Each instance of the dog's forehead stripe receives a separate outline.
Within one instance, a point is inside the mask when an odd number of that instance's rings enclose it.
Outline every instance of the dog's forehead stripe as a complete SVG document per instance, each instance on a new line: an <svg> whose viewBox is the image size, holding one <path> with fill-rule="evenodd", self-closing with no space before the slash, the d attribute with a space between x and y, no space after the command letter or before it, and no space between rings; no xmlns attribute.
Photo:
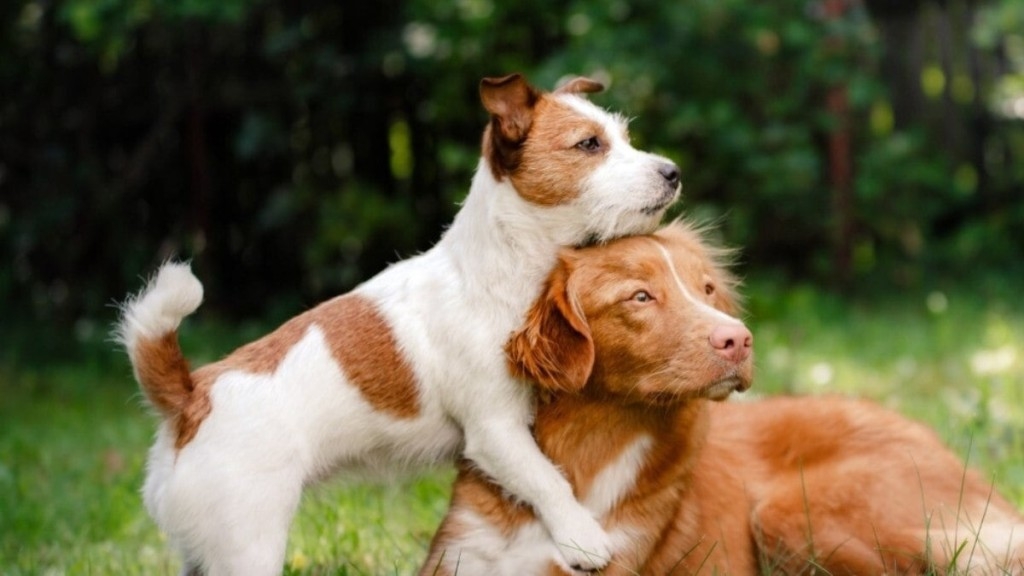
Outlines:
<svg viewBox="0 0 1024 576"><path fill-rule="evenodd" d="M558 101L563 103L571 108L579 114L601 125L607 133L616 137L621 137L626 130L626 124L622 116L616 114L612 114L600 108L588 101L578 96L572 95L557 95Z"/></svg>
<svg viewBox="0 0 1024 576"><path fill-rule="evenodd" d="M670 253L667 248L660 243L655 241L655 243L668 266L675 283L675 284L686 299L699 308L712 315L724 321L731 323L735 323L739 322L737 319L711 306L697 298L689 291L681 277L677 271Z"/></svg>

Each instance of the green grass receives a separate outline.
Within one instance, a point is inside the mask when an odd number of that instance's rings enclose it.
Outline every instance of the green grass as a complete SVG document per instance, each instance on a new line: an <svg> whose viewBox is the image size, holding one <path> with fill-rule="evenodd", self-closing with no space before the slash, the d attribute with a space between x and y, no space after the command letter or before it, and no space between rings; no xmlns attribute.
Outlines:
<svg viewBox="0 0 1024 576"><path fill-rule="evenodd" d="M5 328L0 345L0 574L176 574L180 563L143 510L138 491L155 422L143 406L126 362L107 341L99 324L80 323L69 337L53 327ZM837 392L871 397L934 426L956 451L985 472L1014 503L1024 503L1024 307L999 291L966 290L918 294L893 294L852 303L809 289L756 281L749 286L749 324L755 335L758 378L749 394ZM384 486L333 484L307 493L290 536L287 574L407 574L415 571L446 505L451 472L444 469L421 478ZM191 321L184 329L184 348L197 363L215 358L261 332L255 325L232 329Z"/></svg>

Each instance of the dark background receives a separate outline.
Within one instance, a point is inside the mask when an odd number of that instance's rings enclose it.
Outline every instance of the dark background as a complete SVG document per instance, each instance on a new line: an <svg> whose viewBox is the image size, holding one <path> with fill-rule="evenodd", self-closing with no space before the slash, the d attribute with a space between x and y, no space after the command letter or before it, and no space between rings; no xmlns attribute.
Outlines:
<svg viewBox="0 0 1024 576"><path fill-rule="evenodd" d="M676 211L717 221L727 243L742 247L742 273L849 293L911 289L947 278L990 276L1012 288L1024 278L1024 9L1020 0L711 0L663 1L587 0L381 0L370 2L207 0L6 1L0 8L0 318L80 327L108 323L118 302L166 257L190 258L207 288L207 314L282 319L370 276L388 263L423 250L437 240L468 187L485 118L476 93L480 78L520 71L544 89L578 73L601 79L610 87L592 100L629 116L635 145L669 156L682 167L684 197Z"/></svg>

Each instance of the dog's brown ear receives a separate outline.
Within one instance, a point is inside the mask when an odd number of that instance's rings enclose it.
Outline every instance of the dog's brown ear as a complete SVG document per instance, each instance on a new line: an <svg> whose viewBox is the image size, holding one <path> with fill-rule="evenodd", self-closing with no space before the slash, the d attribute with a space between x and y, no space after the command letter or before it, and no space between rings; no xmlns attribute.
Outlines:
<svg viewBox="0 0 1024 576"><path fill-rule="evenodd" d="M505 176L514 172L521 162L522 154L522 144L527 137L533 120L533 111L540 94L518 73L498 78L484 78L480 85L481 100L485 108L491 115L489 124L484 133L482 146L483 156L488 162L495 179L500 181Z"/></svg>
<svg viewBox="0 0 1024 576"><path fill-rule="evenodd" d="M555 90L555 93L568 93L572 94L593 93L597 93L603 91L605 87L602 83L585 77L576 77L567 82Z"/></svg>
<svg viewBox="0 0 1024 576"><path fill-rule="evenodd" d="M553 391L577 392L586 385L593 368L595 351L589 326L570 292L568 284L570 265L566 260L560 258L541 295L528 312L525 325L511 337L505 348L510 367L514 375L535 381L541 388Z"/></svg>
<svg viewBox="0 0 1024 576"><path fill-rule="evenodd" d="M539 92L531 86L527 82L520 74L512 74L499 78L484 78L480 85L480 95L484 108L492 115L492 124L503 138L511 142L519 142L525 139L532 122L533 108L539 96Z"/></svg>

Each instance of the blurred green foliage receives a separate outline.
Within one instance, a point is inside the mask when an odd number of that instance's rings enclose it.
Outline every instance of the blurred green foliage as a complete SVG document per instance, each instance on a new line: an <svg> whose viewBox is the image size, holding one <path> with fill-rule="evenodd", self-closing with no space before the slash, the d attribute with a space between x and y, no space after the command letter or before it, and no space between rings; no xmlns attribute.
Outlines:
<svg viewBox="0 0 1024 576"><path fill-rule="evenodd" d="M192 258L206 284L210 310L278 319L367 278L388 263L430 246L442 232L469 185L485 117L476 97L479 78L521 70L545 89L570 75L588 74L610 86L593 100L630 116L634 144L673 157L684 170L684 198L676 211L719 222L727 242L743 247L745 271L852 288L920 285L926 278L988 266L1020 278L1019 252L1024 243L1024 50L1024 4L1020 0L844 1L838 14L818 0L583 1L391 0L362 4L319 1L19 0L0 7L0 273L3 313L67 321L111 314L108 304L139 285L139 279L167 257ZM844 189L829 150L837 133L848 139L852 179ZM846 104L838 109L827 102L841 91Z"/></svg>

